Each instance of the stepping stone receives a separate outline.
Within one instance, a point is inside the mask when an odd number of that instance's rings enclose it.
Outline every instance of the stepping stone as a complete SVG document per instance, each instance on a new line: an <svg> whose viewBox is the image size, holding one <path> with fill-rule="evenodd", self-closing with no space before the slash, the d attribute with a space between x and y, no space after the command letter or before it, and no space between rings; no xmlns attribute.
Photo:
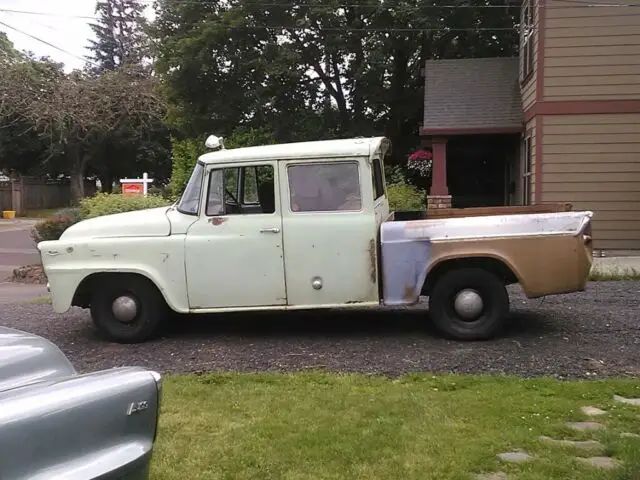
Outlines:
<svg viewBox="0 0 640 480"><path fill-rule="evenodd" d="M638 434L632 433L628 433L624 432L626 433L622 433L619 435L623 438L631 438L636 439L640 438L640 435Z"/></svg>
<svg viewBox="0 0 640 480"><path fill-rule="evenodd" d="M640 406L640 398L634 398L632 399L623 397L616 395L614 395L614 400L620 403L626 404L634 406Z"/></svg>
<svg viewBox="0 0 640 480"><path fill-rule="evenodd" d="M566 447L571 447L576 448L582 450L600 450L604 449L604 445L597 441L593 440L581 441L563 440L559 440L555 439L545 436L540 436L538 439L546 443Z"/></svg>
<svg viewBox="0 0 640 480"><path fill-rule="evenodd" d="M506 473L502 472L493 472L489 473L478 474L473 477L477 480L508 480L508 476Z"/></svg>
<svg viewBox="0 0 640 480"><path fill-rule="evenodd" d="M602 424L595 422L570 422L566 424L570 428L581 431L592 430L600 430L606 428Z"/></svg>
<svg viewBox="0 0 640 480"><path fill-rule="evenodd" d="M598 468L605 469L614 469L620 466L618 462L612 458L608 457L591 457L589 458L577 458L577 460L584 464Z"/></svg>
<svg viewBox="0 0 640 480"><path fill-rule="evenodd" d="M523 451L516 451L512 452L507 452L496 455L502 461L510 463L524 463L533 460L534 457Z"/></svg>
<svg viewBox="0 0 640 480"><path fill-rule="evenodd" d="M607 412L601 409L595 407L589 406L584 406L580 409L585 415L590 416L598 416L606 414Z"/></svg>

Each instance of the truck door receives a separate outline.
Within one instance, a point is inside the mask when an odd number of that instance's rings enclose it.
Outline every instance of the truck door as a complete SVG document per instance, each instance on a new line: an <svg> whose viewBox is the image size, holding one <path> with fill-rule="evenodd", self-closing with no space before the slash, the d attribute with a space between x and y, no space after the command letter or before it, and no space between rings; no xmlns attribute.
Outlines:
<svg viewBox="0 0 640 480"><path fill-rule="evenodd" d="M378 293L376 259L376 225L372 202L365 199L373 196L370 172L365 158L280 162L281 191L285 253L285 271L288 305L292 307L306 307L378 304L379 297Z"/></svg>
<svg viewBox="0 0 640 480"><path fill-rule="evenodd" d="M228 166L212 169L203 190L204 199L199 218L188 230L185 243L185 256L190 309L246 308L286 305L286 291L284 277L283 241L279 183L277 173L277 162L264 162L258 165L246 166Z"/></svg>

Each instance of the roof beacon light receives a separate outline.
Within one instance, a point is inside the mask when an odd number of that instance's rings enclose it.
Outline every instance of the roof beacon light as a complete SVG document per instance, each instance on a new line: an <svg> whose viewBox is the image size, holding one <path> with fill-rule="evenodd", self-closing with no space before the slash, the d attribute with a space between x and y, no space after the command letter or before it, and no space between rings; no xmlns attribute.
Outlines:
<svg viewBox="0 0 640 480"><path fill-rule="evenodd" d="M211 135L206 139L205 144L206 148L208 148L214 150L221 150L225 149L223 142L223 138L222 137L218 137L214 135Z"/></svg>

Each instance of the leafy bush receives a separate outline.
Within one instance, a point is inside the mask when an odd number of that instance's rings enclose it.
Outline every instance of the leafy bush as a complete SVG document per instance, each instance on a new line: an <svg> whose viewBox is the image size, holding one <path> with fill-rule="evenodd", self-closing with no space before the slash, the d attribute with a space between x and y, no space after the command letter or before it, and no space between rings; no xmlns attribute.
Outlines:
<svg viewBox="0 0 640 480"><path fill-rule="evenodd" d="M171 198L175 200L181 195L190 177L198 157L205 152L204 139L193 139L177 140L172 137L172 149L173 165L170 185L169 187Z"/></svg>
<svg viewBox="0 0 640 480"><path fill-rule="evenodd" d="M80 204L80 213L82 219L94 218L100 216L159 207L168 206L171 202L161 197L154 195L148 195L148 197L129 195L98 193L95 196L83 199Z"/></svg>
<svg viewBox="0 0 640 480"><path fill-rule="evenodd" d="M57 211L50 217L36 224L31 232L31 236L36 244L42 241L58 240L62 234L66 229L80 220L80 210L77 208L65 208Z"/></svg>
<svg viewBox="0 0 640 480"><path fill-rule="evenodd" d="M425 209L425 198L426 192L414 186L407 183L393 183L387 186L387 193L391 211L420 211Z"/></svg>
<svg viewBox="0 0 640 480"><path fill-rule="evenodd" d="M170 193L169 198L176 200L181 195L184 190L199 156L206 153L205 143L205 139L189 139L179 140L172 138L172 150L173 164L171 180L169 188ZM228 138L223 138L224 147L229 149L270 144L274 144L276 141L272 133L265 128L237 127Z"/></svg>

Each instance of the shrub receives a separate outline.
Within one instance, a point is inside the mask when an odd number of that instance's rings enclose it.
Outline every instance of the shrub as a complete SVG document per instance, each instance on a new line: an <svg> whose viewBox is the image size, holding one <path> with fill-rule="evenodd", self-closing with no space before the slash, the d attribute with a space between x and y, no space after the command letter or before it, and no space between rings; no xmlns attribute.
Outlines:
<svg viewBox="0 0 640 480"><path fill-rule="evenodd" d="M98 193L95 196L83 199L80 205L80 212L82 220L100 216L132 211L166 206L171 205L169 201L159 196L153 195L148 195L147 197L130 195L114 194Z"/></svg>
<svg viewBox="0 0 640 480"><path fill-rule="evenodd" d="M391 211L408 211L425 210L425 198L426 192L414 186L407 183L393 183L387 186L387 193Z"/></svg>
<svg viewBox="0 0 640 480"><path fill-rule="evenodd" d="M36 224L31 231L31 237L37 245L40 241L58 240L64 231L69 227L79 221L79 217L70 215L60 215L57 213L52 216Z"/></svg>
<svg viewBox="0 0 640 480"><path fill-rule="evenodd" d="M196 164L197 158L205 152L204 139L200 140L193 139L177 140L172 137L172 174L169 188L171 197L176 200L182 193L187 183Z"/></svg>

